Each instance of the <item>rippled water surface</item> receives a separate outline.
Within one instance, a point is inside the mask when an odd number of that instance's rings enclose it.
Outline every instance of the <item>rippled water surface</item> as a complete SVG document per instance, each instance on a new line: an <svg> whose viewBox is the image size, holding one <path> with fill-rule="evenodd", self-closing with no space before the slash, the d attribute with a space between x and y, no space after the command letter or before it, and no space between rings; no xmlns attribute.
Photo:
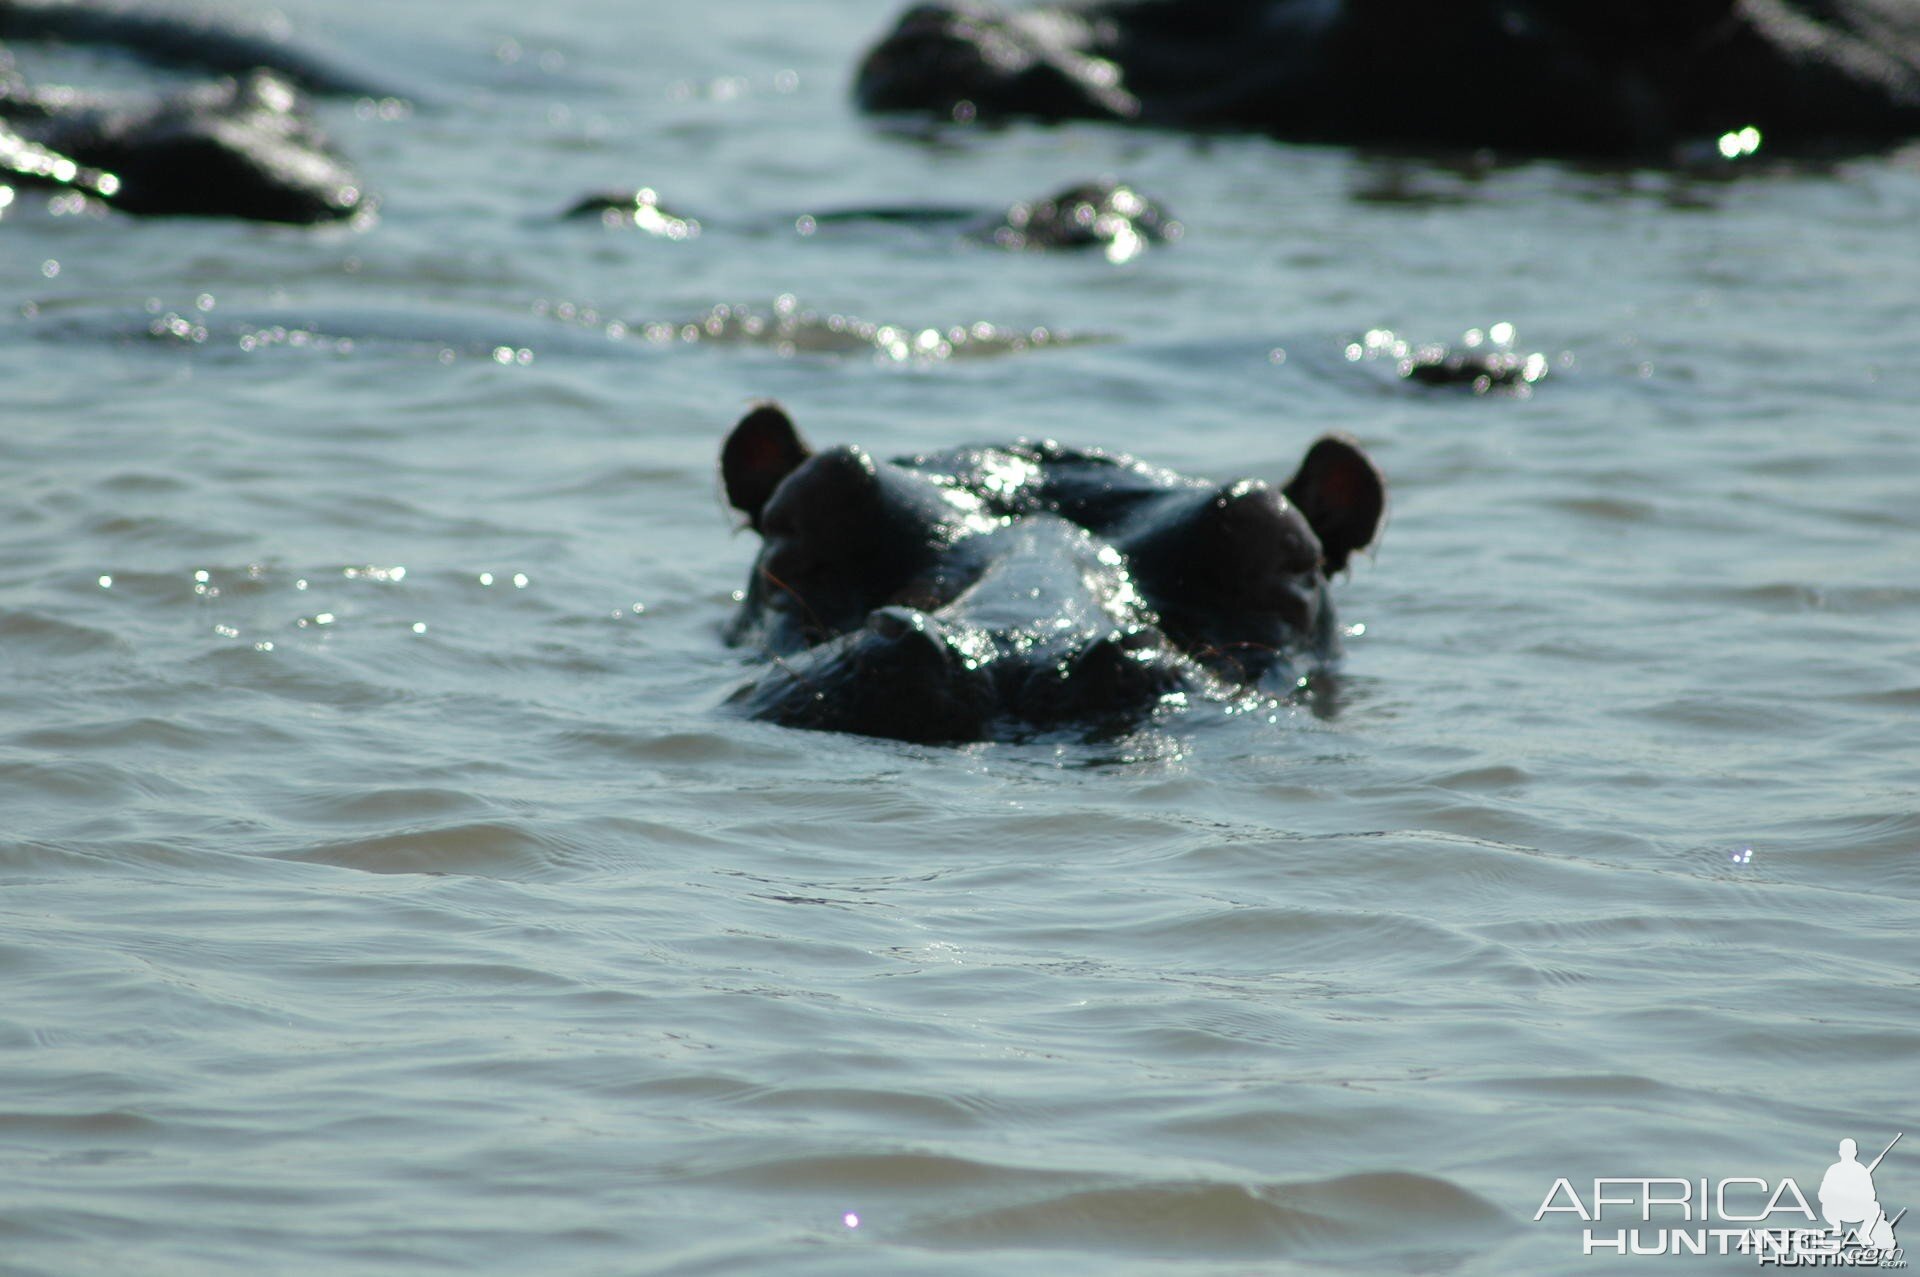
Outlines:
<svg viewBox="0 0 1920 1277"><path fill-rule="evenodd" d="M931 134L857 119L844 86L892 2L404 6L301 1L294 26L418 97L414 111L323 103L322 118L383 201L373 226L313 231L56 214L24 194L0 224L0 1256L7 1274L1644 1272L1663 1261L1582 1257L1577 1219L1532 1217L1556 1176L1819 1177L1841 1135L1872 1148L1910 1132L1878 1174L1883 1203L1919 1202L1920 896L1920 504L1915 495L1920 169L1903 155L1723 177L1410 158L1080 127ZM1124 449L1200 475L1283 477L1318 432L1352 432L1389 475L1390 526L1339 587L1348 658L1314 705L1189 714L1120 741L930 748L786 731L727 713L749 666L717 638L754 548L724 512L713 469L722 432L758 397L779 397L815 437L896 453L1027 434ZM1172 206L1187 236L1129 262L989 250L938 226L794 224L802 213L858 205L1000 206L1103 173L1126 177ZM979 323L1050 339L989 357L781 347L715 319L722 340L681 335L719 304L853 317L909 335ZM1370 330L1438 342L1505 322L1551 369L1529 396L1409 385L1365 351ZM681 241L555 217L587 191L647 185L701 228ZM152 78L103 56L19 49L39 79Z"/></svg>

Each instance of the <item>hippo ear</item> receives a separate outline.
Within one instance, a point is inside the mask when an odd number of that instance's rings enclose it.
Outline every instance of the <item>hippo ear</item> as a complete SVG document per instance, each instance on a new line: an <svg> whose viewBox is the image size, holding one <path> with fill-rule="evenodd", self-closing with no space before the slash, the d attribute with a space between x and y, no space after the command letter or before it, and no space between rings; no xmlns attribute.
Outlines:
<svg viewBox="0 0 1920 1277"><path fill-rule="evenodd" d="M1322 545L1326 572L1330 575L1345 567L1351 552L1365 547L1374 538L1384 507L1384 481L1375 465L1353 441L1329 434L1312 445L1292 479L1284 486L1285 495L1307 520Z"/></svg>
<svg viewBox="0 0 1920 1277"><path fill-rule="evenodd" d="M722 448L721 467L728 500L732 506L746 514L755 530L760 531L760 512L785 477L809 458L811 451L784 410L772 402L756 405L734 428Z"/></svg>

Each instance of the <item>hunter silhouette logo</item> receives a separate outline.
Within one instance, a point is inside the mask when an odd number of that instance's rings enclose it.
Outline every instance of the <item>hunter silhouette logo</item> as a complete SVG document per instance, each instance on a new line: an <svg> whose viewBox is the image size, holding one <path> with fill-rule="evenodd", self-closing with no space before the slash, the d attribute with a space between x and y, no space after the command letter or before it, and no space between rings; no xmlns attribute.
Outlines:
<svg viewBox="0 0 1920 1277"><path fill-rule="evenodd" d="M1893 1227L1905 1213L1905 1209L1889 1220L1877 1199L1872 1174L1902 1136L1897 1135L1871 1164L1862 1166L1857 1159L1857 1144L1851 1137L1841 1140L1838 1147L1840 1159L1828 1168L1821 1182L1818 1194L1822 1216L1833 1230L1846 1234L1845 1225L1851 1224L1853 1236L1862 1247L1891 1252L1896 1245Z"/></svg>
<svg viewBox="0 0 1920 1277"><path fill-rule="evenodd" d="M1581 1235L1584 1255L1750 1255L1762 1266L1796 1267L1905 1268L1908 1264L1893 1231L1907 1212L1904 1207L1890 1217L1873 1177L1903 1135L1897 1133L1873 1161L1862 1164L1855 1139L1838 1141L1838 1160L1828 1166L1812 1198L1790 1177L1774 1181L1755 1176L1711 1178L1647 1177L1594 1178L1587 1197L1566 1178L1556 1180L1533 1217L1536 1222L1551 1214L1572 1214L1588 1225Z"/></svg>

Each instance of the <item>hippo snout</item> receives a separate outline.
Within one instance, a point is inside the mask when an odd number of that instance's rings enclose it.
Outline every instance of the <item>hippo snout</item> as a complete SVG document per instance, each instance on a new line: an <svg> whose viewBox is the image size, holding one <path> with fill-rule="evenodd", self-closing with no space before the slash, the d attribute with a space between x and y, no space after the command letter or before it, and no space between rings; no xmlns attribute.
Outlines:
<svg viewBox="0 0 1920 1277"><path fill-rule="evenodd" d="M983 739L996 713L996 697L989 673L968 651L970 635L912 607L892 605L873 610L860 628L783 661L771 674L743 694L753 716L809 729L854 732L919 743L942 743Z"/></svg>
<svg viewBox="0 0 1920 1277"><path fill-rule="evenodd" d="M1158 627L1142 625L1111 631L1049 665L1027 671L1009 699L1020 707L1022 716L1038 723L1078 723L1096 733L1130 728L1151 708L1191 685L1199 673L1174 650Z"/></svg>

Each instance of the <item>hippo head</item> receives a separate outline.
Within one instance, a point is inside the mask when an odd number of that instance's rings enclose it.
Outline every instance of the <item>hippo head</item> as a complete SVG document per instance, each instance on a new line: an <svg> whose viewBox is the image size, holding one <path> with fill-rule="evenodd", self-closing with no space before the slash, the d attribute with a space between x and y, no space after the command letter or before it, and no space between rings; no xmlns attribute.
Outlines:
<svg viewBox="0 0 1920 1277"><path fill-rule="evenodd" d="M881 462L853 446L813 451L778 406L762 404L741 420L722 449L722 470L729 499L764 540L729 639L756 643L776 660L771 672L740 694L751 715L787 725L931 742L1017 737L1062 729L1102 733L1132 728L1173 697L1231 694L1263 681L1295 654L1326 655L1335 635L1325 578L1374 537L1384 499L1378 472L1353 443L1331 438L1318 442L1284 490L1249 480L1217 487L1110 454L1025 442Z"/></svg>
<svg viewBox="0 0 1920 1277"><path fill-rule="evenodd" d="M1009 14L983 4L920 4L906 11L892 32L866 55L856 75L854 95L864 109L877 112L934 109L957 120L1002 117L1129 119L1138 114L1140 104L1120 86L1113 64L1085 52L1080 20L1065 12L1040 10Z"/></svg>
<svg viewBox="0 0 1920 1277"><path fill-rule="evenodd" d="M304 100L289 83L269 71L253 71L242 77L194 87L162 99L148 107L103 119L78 153L119 176L116 206L136 213L222 215L300 225L349 218L366 204L357 178L331 150L313 123Z"/></svg>

